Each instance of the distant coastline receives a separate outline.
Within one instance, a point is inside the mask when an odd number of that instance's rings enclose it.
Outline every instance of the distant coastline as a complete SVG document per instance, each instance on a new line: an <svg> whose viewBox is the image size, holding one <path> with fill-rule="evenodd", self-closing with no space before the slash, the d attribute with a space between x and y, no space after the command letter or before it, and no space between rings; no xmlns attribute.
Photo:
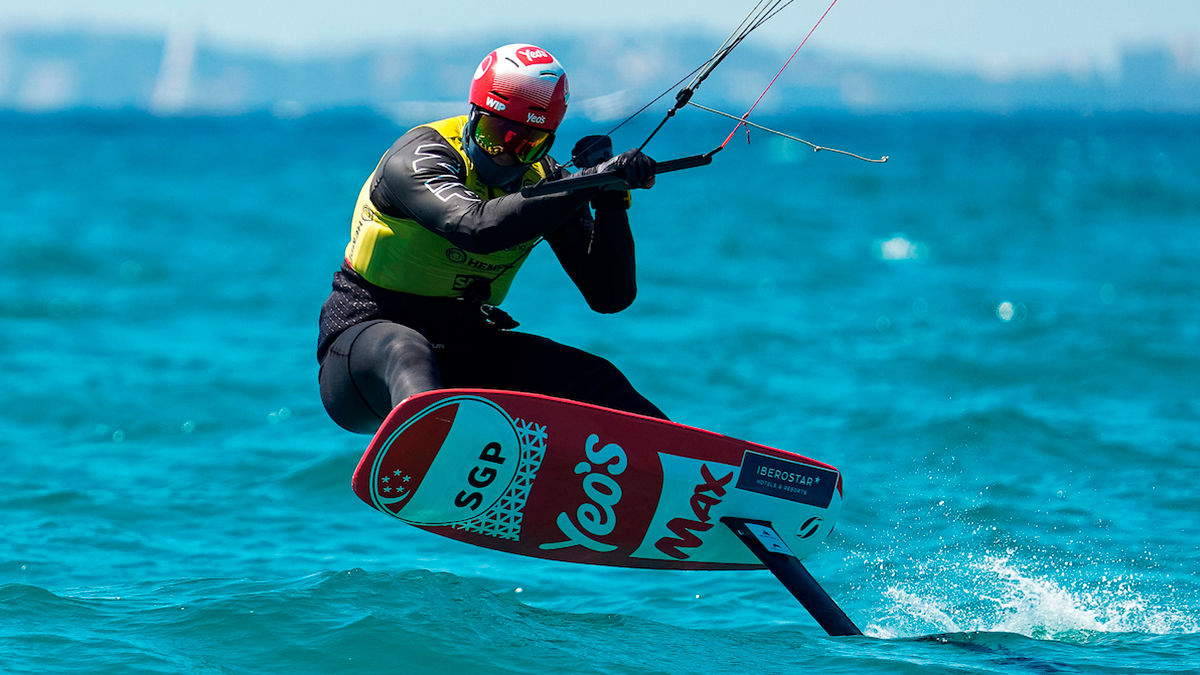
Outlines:
<svg viewBox="0 0 1200 675"><path fill-rule="evenodd" d="M461 104L476 57L494 46L495 38L476 36L454 43L371 46L344 53L285 58L212 44L193 32L177 31L161 36L80 30L39 31L29 29L0 32L0 111L48 112L78 108L136 108L161 115L220 114L267 111L282 117L296 117L333 108L368 107L395 118L428 117L450 114ZM960 111L1005 112L1040 110L1089 112L1134 111L1187 113L1200 111L1200 70L1165 45L1147 44L1124 51L1118 72L1051 71L1036 73L942 70L920 65L874 63L816 50L803 52L758 110L764 115L796 108L819 108L857 112ZM720 38L696 33L588 36L565 34L543 40L570 69L573 113L598 122L620 119L659 94L706 59ZM699 101L736 110L773 76L782 55L748 43L705 85Z"/></svg>

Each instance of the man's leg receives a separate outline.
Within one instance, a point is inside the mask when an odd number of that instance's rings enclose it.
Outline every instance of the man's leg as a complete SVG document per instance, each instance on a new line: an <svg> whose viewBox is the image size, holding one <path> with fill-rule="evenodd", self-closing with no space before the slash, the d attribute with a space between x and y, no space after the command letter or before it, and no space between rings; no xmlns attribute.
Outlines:
<svg viewBox="0 0 1200 675"><path fill-rule="evenodd" d="M432 346L420 333L408 327L382 320L374 320L352 326L334 340L322 365L319 378L322 400L331 418L345 429L359 433L373 434L392 409L406 398L417 393L441 388L441 378Z"/></svg>

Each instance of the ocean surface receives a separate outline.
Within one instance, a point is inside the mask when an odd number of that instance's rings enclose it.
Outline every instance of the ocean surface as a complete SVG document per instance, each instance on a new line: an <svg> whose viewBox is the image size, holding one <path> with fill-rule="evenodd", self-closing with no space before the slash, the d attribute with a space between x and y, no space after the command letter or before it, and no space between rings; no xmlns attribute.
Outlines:
<svg viewBox="0 0 1200 675"><path fill-rule="evenodd" d="M280 120L267 114L166 120L136 112L79 111L44 115L0 114L0 665L2 673L697 673L1197 673L1200 667L1200 123L1196 116L933 113L885 116L806 111L758 121L821 144L892 160L875 166L755 132L739 136L707 167L661 176L657 187L633 195L641 294L631 309L614 316L593 315L544 246L520 274L504 307L528 330L606 356L674 420L803 454L837 466L844 474L845 504L836 532L806 564L867 636L830 639L769 573L636 571L552 563L474 548L412 528L371 510L350 492L350 476L369 439L342 431L324 415L316 386L317 316L343 252L356 193L382 152L412 123L353 110ZM723 140L731 123L691 110L669 123L646 150L659 159L705 151ZM558 155L601 126L572 119L563 127ZM648 117L616 132L617 149L638 145L656 119Z"/></svg>

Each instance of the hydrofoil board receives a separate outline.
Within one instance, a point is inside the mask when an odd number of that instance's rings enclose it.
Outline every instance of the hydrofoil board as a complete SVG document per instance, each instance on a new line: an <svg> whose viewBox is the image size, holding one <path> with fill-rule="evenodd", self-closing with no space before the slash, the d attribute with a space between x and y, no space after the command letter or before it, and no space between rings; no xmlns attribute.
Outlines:
<svg viewBox="0 0 1200 675"><path fill-rule="evenodd" d="M834 467L797 454L658 419L540 395L504 391L459 389L427 392L410 398L394 409L378 431L355 471L352 488L361 499L381 512L415 526L463 542L522 555L571 562L642 568L705 569L762 568L764 563L720 520L725 517L769 522L778 536L778 544L799 560L812 553L833 528L842 500L841 476Z"/></svg>

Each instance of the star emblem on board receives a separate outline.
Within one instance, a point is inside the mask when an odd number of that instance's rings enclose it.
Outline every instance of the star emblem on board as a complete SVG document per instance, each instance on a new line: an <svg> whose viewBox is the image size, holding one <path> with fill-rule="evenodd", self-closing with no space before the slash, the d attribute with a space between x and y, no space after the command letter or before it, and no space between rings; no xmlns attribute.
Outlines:
<svg viewBox="0 0 1200 675"><path fill-rule="evenodd" d="M381 492L388 494L394 492L403 495L406 489L402 486L393 487L386 484L390 483L393 477L399 477L403 483L407 483L411 481L411 477L399 470L394 470L391 475L384 475L379 478L382 485Z"/></svg>

